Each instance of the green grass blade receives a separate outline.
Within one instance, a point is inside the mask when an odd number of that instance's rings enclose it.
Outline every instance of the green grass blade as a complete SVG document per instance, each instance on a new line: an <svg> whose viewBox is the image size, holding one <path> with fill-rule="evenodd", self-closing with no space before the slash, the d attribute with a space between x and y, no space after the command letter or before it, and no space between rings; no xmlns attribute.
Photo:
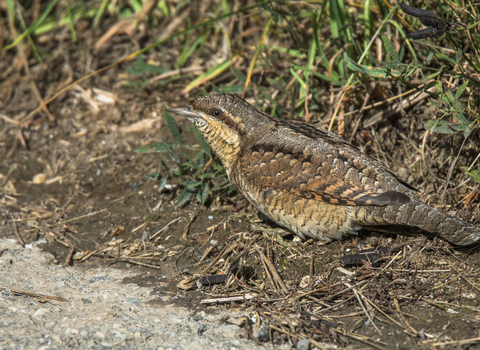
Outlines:
<svg viewBox="0 0 480 350"><path fill-rule="evenodd" d="M25 31L19 36L17 38L14 42L7 46L3 48L4 51L10 49L14 47L20 42L28 35L32 33L43 21L48 15L53 8L59 1L60 0L52 0L45 10L36 22L32 25Z"/></svg>
<svg viewBox="0 0 480 350"><path fill-rule="evenodd" d="M102 2L100 6L96 12L95 16L92 23L92 29L95 29L103 14L110 0L102 0Z"/></svg>
<svg viewBox="0 0 480 350"><path fill-rule="evenodd" d="M10 19L13 25L15 22L15 1L13 0L6 0L7 7L7 11Z"/></svg>
<svg viewBox="0 0 480 350"><path fill-rule="evenodd" d="M305 92L307 88L307 86L303 79L292 69L294 68L290 68L290 72L300 84L301 86L301 90L304 97Z"/></svg>
<svg viewBox="0 0 480 350"><path fill-rule="evenodd" d="M307 71L311 74L327 82L331 83L335 85L340 85L344 83L346 81L338 81L333 78L328 77L325 75L315 71L307 69L307 68L299 66L293 66L293 69L297 70L298 69L300 70Z"/></svg>
<svg viewBox="0 0 480 350"><path fill-rule="evenodd" d="M332 33L332 37L336 39L340 38L340 28L342 27L342 23L339 12L337 0L330 0L329 3L329 12L330 28Z"/></svg>
<svg viewBox="0 0 480 350"><path fill-rule="evenodd" d="M211 68L204 73L200 75L185 87L182 93L187 93L213 79L219 75L228 68L229 68L232 63L238 58L238 54L231 59L227 59Z"/></svg>
<svg viewBox="0 0 480 350"><path fill-rule="evenodd" d="M199 131L196 127L196 126L192 124L192 128L194 135L201 147L208 156L210 157L212 156L211 153L210 149L207 143Z"/></svg>
<svg viewBox="0 0 480 350"><path fill-rule="evenodd" d="M204 30L191 45L189 44L187 45L188 41L186 41L186 45L183 50L178 62L177 67L178 68L179 68L183 67L192 54L193 54L198 46L202 41L204 37L208 30Z"/></svg>
<svg viewBox="0 0 480 350"><path fill-rule="evenodd" d="M167 109L166 106L163 106L164 117L167 124L167 126L174 139L179 143L181 143L182 142L178 126L175 120L171 115Z"/></svg>
<svg viewBox="0 0 480 350"><path fill-rule="evenodd" d="M75 28L74 26L72 13L71 8L69 1L70 0L65 0L67 11L67 18L71 35L72 37L72 42L76 43L77 42L77 38Z"/></svg>
<svg viewBox="0 0 480 350"><path fill-rule="evenodd" d="M142 146L134 150L134 152L139 153L153 153L168 152L168 150L165 146L163 142L158 142L160 143L151 143L147 145ZM179 144L167 143L167 146L171 149L177 148Z"/></svg>
<svg viewBox="0 0 480 350"><path fill-rule="evenodd" d="M31 35L27 35L27 39L30 46L38 62L43 63L43 61L31 37ZM16 8L17 12L17 15L19 22L21 25L23 30L25 30L27 29L22 14L19 7Z"/></svg>
<svg viewBox="0 0 480 350"><path fill-rule="evenodd" d="M364 37L364 48L365 50L368 46L369 41L371 36L371 31L373 27L372 24L373 23L372 19L371 4L372 0L366 0L364 6L364 24L365 28Z"/></svg>

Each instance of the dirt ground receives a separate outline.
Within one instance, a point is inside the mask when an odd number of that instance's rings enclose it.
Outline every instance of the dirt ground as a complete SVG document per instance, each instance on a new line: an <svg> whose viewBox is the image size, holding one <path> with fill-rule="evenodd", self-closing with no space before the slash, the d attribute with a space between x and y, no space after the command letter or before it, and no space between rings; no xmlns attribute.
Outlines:
<svg viewBox="0 0 480 350"><path fill-rule="evenodd" d="M159 183L144 176L158 170L158 153L138 154L133 150L163 138L173 141L163 117L163 106L186 106L203 93L181 94L184 83L164 84L161 89L148 85L140 89L121 87L134 78L126 72L127 63L107 71L67 91L48 106L49 114L41 112L18 128L13 125L40 104L30 83L19 75L12 77L0 106L1 121L0 160L0 268L1 348L190 348L241 349L302 347L304 337L318 348L364 348L397 349L449 347L472 349L480 347L480 250L456 250L440 239L371 234L328 244L308 241L284 248L269 235L251 229L251 223L263 223L256 211L236 192L208 201L206 207L195 199L179 209L175 204L182 190L178 179L170 179L159 192ZM421 103L398 120L370 128L352 142L388 164L403 179L421 189L421 199L440 208L441 187L462 140L460 136L430 137L422 154L422 120L431 108ZM39 90L44 91L67 80L77 79L134 51L141 40L143 46L162 33L149 33L137 38L115 37L106 49L94 50L90 31L79 31L79 44L56 50L48 61L31 69ZM456 169L442 210L480 224L478 186L461 179ZM389 247L391 251L377 264L346 264L339 259L363 248ZM253 273L234 283L198 286L200 275L215 275L234 268L248 267ZM176 117L185 144L178 148L187 154L200 150L187 121ZM478 152L478 129L461 152L463 162L471 163ZM287 288L283 289L265 264L269 259ZM257 328L262 324L270 327L270 336L262 339ZM6 53L5 59L15 62L18 56ZM201 300L216 298L218 302L210 303ZM52 301L44 296L66 298ZM261 257L258 248L266 254L266 260ZM24 243L28 249L12 243Z"/></svg>

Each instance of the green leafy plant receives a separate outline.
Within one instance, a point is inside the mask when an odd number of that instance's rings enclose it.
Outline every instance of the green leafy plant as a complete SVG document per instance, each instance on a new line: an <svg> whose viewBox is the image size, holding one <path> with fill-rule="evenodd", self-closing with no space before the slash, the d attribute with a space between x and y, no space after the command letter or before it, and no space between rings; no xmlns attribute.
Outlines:
<svg viewBox="0 0 480 350"><path fill-rule="evenodd" d="M226 178L225 169L219 164L212 161L206 161L206 159L211 159L212 155L208 145L194 125L192 123L192 131L200 146L200 150L196 150L193 157L191 159L181 152L176 153L174 150L180 148L182 141L181 135L175 120L164 106L163 113L168 128L176 143L169 143L161 136L161 142L149 144L136 149L135 152L140 153L160 153L159 166L156 172L146 175L147 178L159 181L159 191L166 187L168 180L180 180L180 185L182 189L176 204L180 207L186 204L194 197L202 204L206 204L210 194L213 193L220 195L231 192L233 189Z"/></svg>

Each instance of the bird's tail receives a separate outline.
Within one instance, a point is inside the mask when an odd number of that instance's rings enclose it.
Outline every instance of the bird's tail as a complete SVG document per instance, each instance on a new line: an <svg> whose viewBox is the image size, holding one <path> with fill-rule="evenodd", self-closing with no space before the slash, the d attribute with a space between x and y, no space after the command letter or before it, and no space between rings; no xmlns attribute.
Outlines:
<svg viewBox="0 0 480 350"><path fill-rule="evenodd" d="M452 216L443 213L438 210L419 201L413 200L407 204L396 206L390 206L376 207L372 216L363 216L366 226L381 225L402 225L417 228L423 231L439 237L457 246L471 246L480 243L480 228L474 225ZM371 217L376 218L375 223L371 221ZM379 222L379 217L384 219Z"/></svg>

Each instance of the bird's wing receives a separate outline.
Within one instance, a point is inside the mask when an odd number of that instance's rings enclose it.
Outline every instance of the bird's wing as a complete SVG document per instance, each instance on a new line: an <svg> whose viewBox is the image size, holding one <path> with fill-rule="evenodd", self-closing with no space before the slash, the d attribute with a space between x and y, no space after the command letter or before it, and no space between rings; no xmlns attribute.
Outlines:
<svg viewBox="0 0 480 350"><path fill-rule="evenodd" d="M333 204L356 205L369 205L380 206L406 203L410 201L410 196L392 189L402 182L380 162L364 153L336 135L302 123L289 122L277 125L276 129L266 135L245 151L240 158L242 172L246 180L257 188L286 192L299 197L315 199Z"/></svg>

